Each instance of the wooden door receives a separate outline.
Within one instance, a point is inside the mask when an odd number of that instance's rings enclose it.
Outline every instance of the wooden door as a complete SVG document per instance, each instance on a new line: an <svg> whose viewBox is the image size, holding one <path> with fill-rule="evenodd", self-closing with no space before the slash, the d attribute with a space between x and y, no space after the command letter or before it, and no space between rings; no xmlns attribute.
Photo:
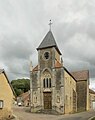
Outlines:
<svg viewBox="0 0 95 120"><path fill-rule="evenodd" d="M52 109L52 96L51 92L44 92L44 109Z"/></svg>

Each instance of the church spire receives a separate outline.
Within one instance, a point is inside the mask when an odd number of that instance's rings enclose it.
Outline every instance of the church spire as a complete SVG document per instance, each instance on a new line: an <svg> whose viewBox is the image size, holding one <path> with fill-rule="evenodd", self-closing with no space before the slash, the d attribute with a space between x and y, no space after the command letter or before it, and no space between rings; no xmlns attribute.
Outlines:
<svg viewBox="0 0 95 120"><path fill-rule="evenodd" d="M59 54L61 55L61 53L57 45L54 37L51 31L49 31L46 35L41 43L37 49L38 50L48 48L55 47Z"/></svg>

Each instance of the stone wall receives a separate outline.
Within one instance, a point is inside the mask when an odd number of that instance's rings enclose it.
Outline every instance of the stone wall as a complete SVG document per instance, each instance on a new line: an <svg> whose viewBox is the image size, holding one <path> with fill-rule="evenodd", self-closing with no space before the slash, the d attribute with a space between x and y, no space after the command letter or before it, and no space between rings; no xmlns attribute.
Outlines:
<svg viewBox="0 0 95 120"><path fill-rule="evenodd" d="M87 99L87 81L78 81L77 84L77 101L78 99L77 104L77 110L78 112L82 111L86 111Z"/></svg>
<svg viewBox="0 0 95 120"><path fill-rule="evenodd" d="M46 48L48 49L42 50L40 51L39 55L40 57L39 62L40 66L40 70L43 70L45 68L51 68L52 66L52 49L50 48ZM44 57L44 54L45 52L49 52L49 59L47 61Z"/></svg>
<svg viewBox="0 0 95 120"><path fill-rule="evenodd" d="M56 78L56 90L60 90L61 80L61 69L59 68L60 69L56 69L55 80Z"/></svg>
<svg viewBox="0 0 95 120"><path fill-rule="evenodd" d="M0 109L0 120L3 120L12 118L12 114L13 116L12 112L13 111L11 111L6 108L2 109Z"/></svg>
<svg viewBox="0 0 95 120"><path fill-rule="evenodd" d="M38 79L37 81L38 75L37 77L37 72L35 72L37 71L33 72L32 77L32 87L33 91L37 90L38 86L37 85Z"/></svg>
<svg viewBox="0 0 95 120"><path fill-rule="evenodd" d="M64 85L64 92L65 96L64 94L65 99L64 103L65 101L65 113L72 113L77 111L77 104L76 106L77 102L77 98L74 97L78 95L76 93L76 81L70 76L71 75L67 73L69 72L64 71L64 80L65 78ZM74 95L75 93L76 95Z"/></svg>
<svg viewBox="0 0 95 120"><path fill-rule="evenodd" d="M12 110L13 98L14 98L12 90L4 74L2 72L0 75L0 91L3 91L1 92L0 93L0 100L4 101L3 102L3 108L0 109L0 117L4 117L2 118L6 117L10 117L12 114Z"/></svg>

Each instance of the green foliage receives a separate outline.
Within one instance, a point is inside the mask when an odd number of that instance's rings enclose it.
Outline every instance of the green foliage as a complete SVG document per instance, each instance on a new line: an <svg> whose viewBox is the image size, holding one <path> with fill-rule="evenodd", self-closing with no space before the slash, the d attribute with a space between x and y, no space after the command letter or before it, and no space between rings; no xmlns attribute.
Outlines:
<svg viewBox="0 0 95 120"><path fill-rule="evenodd" d="M30 91L30 80L28 79L19 79L15 80L12 80L11 83L14 89L14 91L15 91L17 96L18 96L23 93L28 91L29 89Z"/></svg>

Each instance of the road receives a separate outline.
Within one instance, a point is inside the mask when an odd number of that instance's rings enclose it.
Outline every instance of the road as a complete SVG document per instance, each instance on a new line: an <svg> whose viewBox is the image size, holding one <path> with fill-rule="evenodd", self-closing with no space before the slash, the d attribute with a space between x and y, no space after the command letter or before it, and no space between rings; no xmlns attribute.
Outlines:
<svg viewBox="0 0 95 120"><path fill-rule="evenodd" d="M13 109L14 113L19 119L20 120L88 120L90 117L95 116L95 111L84 112L73 114L59 115L53 115L43 114L29 113L25 108L21 107L16 107L14 108Z"/></svg>

